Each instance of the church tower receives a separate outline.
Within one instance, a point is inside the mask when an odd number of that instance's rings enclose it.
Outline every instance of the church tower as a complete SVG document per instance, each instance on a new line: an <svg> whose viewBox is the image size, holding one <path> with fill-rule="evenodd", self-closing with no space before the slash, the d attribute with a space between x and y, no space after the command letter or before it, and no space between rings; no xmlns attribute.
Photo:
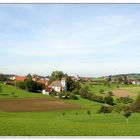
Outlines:
<svg viewBox="0 0 140 140"><path fill-rule="evenodd" d="M62 90L66 92L67 90L67 85L66 78L62 78L61 81Z"/></svg>

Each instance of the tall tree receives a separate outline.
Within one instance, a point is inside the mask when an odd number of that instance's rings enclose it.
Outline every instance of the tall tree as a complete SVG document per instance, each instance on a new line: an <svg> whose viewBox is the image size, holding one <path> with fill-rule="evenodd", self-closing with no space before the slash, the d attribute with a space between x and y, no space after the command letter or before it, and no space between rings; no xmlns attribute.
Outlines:
<svg viewBox="0 0 140 140"><path fill-rule="evenodd" d="M2 74L0 74L0 81L2 81L2 82L7 80L6 76Z"/></svg>
<svg viewBox="0 0 140 140"><path fill-rule="evenodd" d="M62 77L66 75L61 71L53 71L50 77L51 81L57 80L61 80Z"/></svg>
<svg viewBox="0 0 140 140"><path fill-rule="evenodd" d="M77 82L73 80L72 79L72 78L68 76L66 77L67 87L67 91L72 91L76 89L80 90L78 89L80 89L80 85L78 81Z"/></svg>
<svg viewBox="0 0 140 140"><path fill-rule="evenodd" d="M131 115L132 112L129 110L127 110L123 112L123 114L126 119L126 123L128 123L128 119Z"/></svg>

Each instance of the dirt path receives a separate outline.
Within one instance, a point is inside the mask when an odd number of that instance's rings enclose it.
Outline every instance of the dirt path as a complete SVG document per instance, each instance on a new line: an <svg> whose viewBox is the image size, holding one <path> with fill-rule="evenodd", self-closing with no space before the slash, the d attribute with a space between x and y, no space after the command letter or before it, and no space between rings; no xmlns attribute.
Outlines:
<svg viewBox="0 0 140 140"><path fill-rule="evenodd" d="M63 110L69 110L81 108L79 105L75 104L67 103L61 100L42 99L3 99L5 100L0 100L0 111L5 112L37 112L46 111Z"/></svg>
<svg viewBox="0 0 140 140"><path fill-rule="evenodd" d="M120 90L122 89L118 90L114 90L113 92L113 95L117 97L132 97L138 95L133 93L132 93L125 90Z"/></svg>

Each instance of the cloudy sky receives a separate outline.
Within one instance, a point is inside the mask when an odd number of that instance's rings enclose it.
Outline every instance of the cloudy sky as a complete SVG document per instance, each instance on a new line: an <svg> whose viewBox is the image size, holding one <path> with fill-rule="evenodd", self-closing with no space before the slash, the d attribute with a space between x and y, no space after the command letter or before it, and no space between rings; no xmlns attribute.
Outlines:
<svg viewBox="0 0 140 140"><path fill-rule="evenodd" d="M0 4L0 73L10 73L24 75L30 73L34 73L44 75L48 75L54 70L61 70L71 75L92 76L97 76L115 74L123 73L140 72L140 4L5 4Z"/></svg>

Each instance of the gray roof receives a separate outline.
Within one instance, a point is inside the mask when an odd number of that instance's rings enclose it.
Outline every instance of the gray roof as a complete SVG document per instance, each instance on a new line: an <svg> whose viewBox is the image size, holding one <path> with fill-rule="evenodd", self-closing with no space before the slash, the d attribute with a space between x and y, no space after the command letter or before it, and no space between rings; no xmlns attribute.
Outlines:
<svg viewBox="0 0 140 140"><path fill-rule="evenodd" d="M53 81L50 85L50 86L54 86L61 87L61 81L57 80L58 81Z"/></svg>

